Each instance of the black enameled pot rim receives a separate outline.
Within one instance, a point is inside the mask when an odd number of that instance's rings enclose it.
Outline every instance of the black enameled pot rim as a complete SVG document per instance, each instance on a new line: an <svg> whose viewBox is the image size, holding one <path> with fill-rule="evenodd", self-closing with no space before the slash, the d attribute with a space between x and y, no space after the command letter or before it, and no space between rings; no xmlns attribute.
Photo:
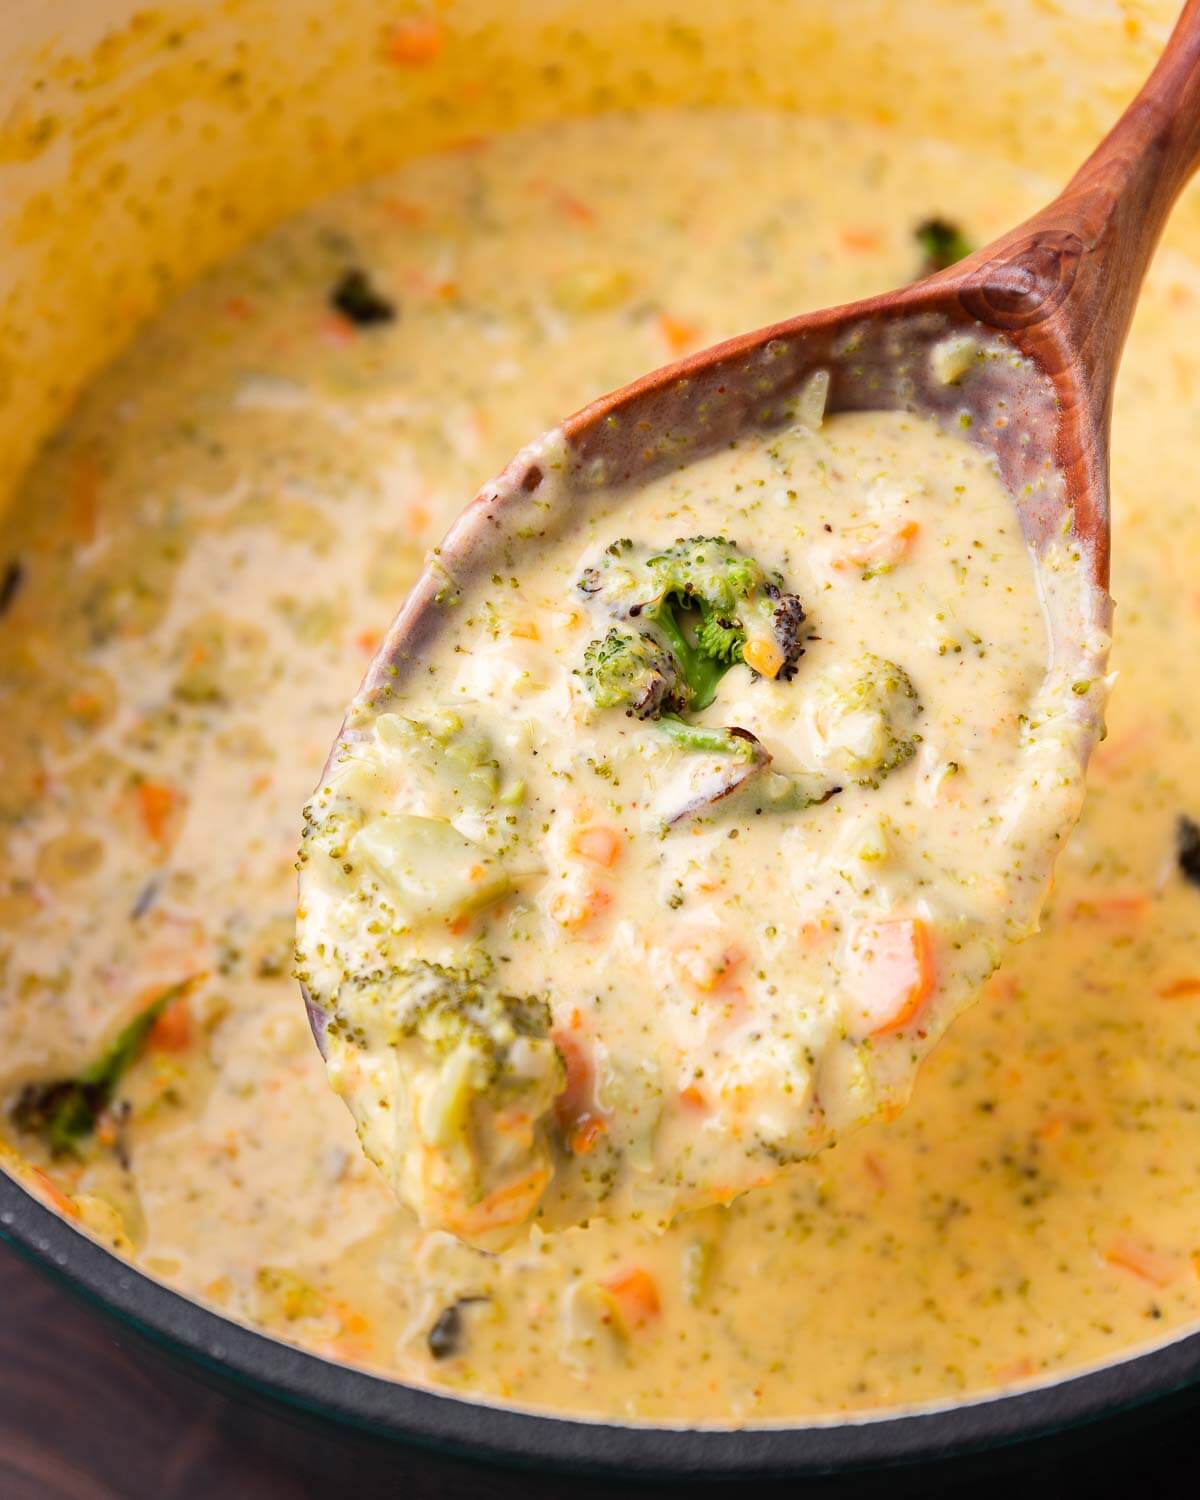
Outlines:
<svg viewBox="0 0 1200 1500"><path fill-rule="evenodd" d="M138 1272L49 1209L0 1170L0 1237L146 1338L214 1373L292 1407L382 1436L506 1464L647 1477L799 1476L931 1461L1041 1437L1177 1393L1200 1380L1200 1330L1078 1375L1010 1394L889 1416L874 1414L811 1423L749 1428L692 1428L664 1425L622 1425L495 1407L398 1383L320 1358L230 1321Z"/></svg>

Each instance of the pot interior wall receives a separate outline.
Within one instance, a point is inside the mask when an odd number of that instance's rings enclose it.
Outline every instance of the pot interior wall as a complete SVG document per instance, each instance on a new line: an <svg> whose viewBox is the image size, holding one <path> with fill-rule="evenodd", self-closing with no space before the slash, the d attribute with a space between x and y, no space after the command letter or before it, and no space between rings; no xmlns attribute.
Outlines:
<svg viewBox="0 0 1200 1500"><path fill-rule="evenodd" d="M663 104L754 103L871 117L906 131L986 141L986 149L1063 176L1122 104L1148 67L1177 10L1174 0L838 0L729 0L699 8L677 0L527 0L514 7L464 0L422 10L390 0L169 0L149 10L140 0L11 0L0 16L0 503L76 391L173 289L292 209L414 153L517 124L575 113ZM428 62L396 57L395 29L415 17L430 19L442 44ZM1176 235L1200 232L1194 201L1175 226Z"/></svg>

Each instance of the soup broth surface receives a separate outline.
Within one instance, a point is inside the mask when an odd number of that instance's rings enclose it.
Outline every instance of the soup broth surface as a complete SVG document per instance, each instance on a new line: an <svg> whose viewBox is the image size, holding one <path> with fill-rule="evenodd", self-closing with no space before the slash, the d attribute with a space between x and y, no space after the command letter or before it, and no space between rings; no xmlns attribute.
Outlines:
<svg viewBox="0 0 1200 1500"><path fill-rule="evenodd" d="M1185 672L1200 653L1200 530L1193 514L1200 268L1172 253L1154 265L1118 389L1113 453L1118 678L1082 821L1063 856L1042 932L1018 950L927 1062L907 1113L864 1130L772 1186L655 1228L598 1222L485 1255L439 1231L418 1232L359 1150L348 1113L329 1088L291 978L297 827L347 700L422 559L472 492L526 440L592 396L678 354L792 312L860 297L921 273L920 222L948 214L979 244L1044 201L1048 185L1007 165L879 128L762 112L601 117L495 139L408 166L288 222L180 298L85 395L29 475L5 536L0 695L7 730L0 751L0 1005L8 1138L89 1228L165 1282L288 1341L396 1376L513 1403L625 1418L749 1422L958 1398L1071 1369L1171 1335L1200 1318L1200 828L1194 752L1200 718ZM653 1278L658 1310L620 1335L589 1318L582 1289L637 1270ZM87 1078L88 1131L71 1128L46 1083ZM111 1043L151 1005L157 1017L116 1078Z"/></svg>

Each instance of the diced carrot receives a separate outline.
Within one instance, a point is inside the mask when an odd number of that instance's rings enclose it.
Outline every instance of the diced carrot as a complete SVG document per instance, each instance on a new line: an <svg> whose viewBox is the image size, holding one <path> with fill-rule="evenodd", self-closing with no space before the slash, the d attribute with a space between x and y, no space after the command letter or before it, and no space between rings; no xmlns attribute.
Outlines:
<svg viewBox="0 0 1200 1500"><path fill-rule="evenodd" d="M426 66L436 60L444 49L446 38L445 27L434 17L419 17L400 23L391 29L385 49L388 60L401 66L416 67Z"/></svg>
<svg viewBox="0 0 1200 1500"><path fill-rule="evenodd" d="M681 1090L678 1097L681 1104L687 1109L694 1112L705 1112L709 1107L709 1102L707 1097L697 1085L689 1085Z"/></svg>
<svg viewBox="0 0 1200 1500"><path fill-rule="evenodd" d="M1180 1268L1176 1259L1148 1246L1141 1242L1122 1237L1110 1244L1103 1256L1107 1263L1157 1287L1165 1287L1178 1278Z"/></svg>
<svg viewBox="0 0 1200 1500"><path fill-rule="evenodd" d="M762 638L755 638L747 641L743 650L745 664L761 675L774 680L784 663L784 655L776 643Z"/></svg>
<svg viewBox="0 0 1200 1500"><path fill-rule="evenodd" d="M621 835L615 830L601 825L594 825L578 831L571 838L570 845L573 851L589 862L605 868L611 868L619 857L622 845Z"/></svg>
<svg viewBox="0 0 1200 1500"><path fill-rule="evenodd" d="M848 227L842 231L840 238L843 248L852 251L862 253L878 250L882 244L882 238L879 231L865 228Z"/></svg>
<svg viewBox="0 0 1200 1500"><path fill-rule="evenodd" d="M935 966L932 936L927 924L919 918L864 923L857 931L852 946L852 961L847 1008L850 1033L859 1039L902 1029L912 1022L934 990Z"/></svg>
<svg viewBox="0 0 1200 1500"><path fill-rule="evenodd" d="M364 654L373 655L378 648L381 638L379 632L371 630L363 630L355 638L355 644Z"/></svg>
<svg viewBox="0 0 1200 1500"><path fill-rule="evenodd" d="M1187 977L1170 982L1158 990L1158 994L1164 999L1183 999L1200 997L1200 977Z"/></svg>
<svg viewBox="0 0 1200 1500"><path fill-rule="evenodd" d="M682 354L699 343L700 331L695 325L664 312L660 314L657 321L660 334L670 350L676 354Z"/></svg>
<svg viewBox="0 0 1200 1500"><path fill-rule="evenodd" d="M181 804L181 797L177 790L169 784L150 780L144 780L137 783L136 791L139 814L145 831L154 842L161 845L166 841L176 814Z"/></svg>
<svg viewBox="0 0 1200 1500"><path fill-rule="evenodd" d="M645 1268L635 1267L615 1274L600 1283L612 1300L616 1316L624 1332L629 1333L641 1328L660 1314L661 1304L657 1285L652 1275Z"/></svg>
<svg viewBox="0 0 1200 1500"><path fill-rule="evenodd" d="M420 227L428 221L428 211L421 205L397 198L388 198L382 205L385 212L398 222L411 227Z"/></svg>
<svg viewBox="0 0 1200 1500"><path fill-rule="evenodd" d="M471 922L471 914L462 914L446 921L446 926L451 935L460 936L468 930Z"/></svg>
<svg viewBox="0 0 1200 1500"><path fill-rule="evenodd" d="M540 639L540 634L536 622L528 620L514 622L510 627L510 635L515 638L536 641Z"/></svg>
<svg viewBox="0 0 1200 1500"><path fill-rule="evenodd" d="M147 1037L146 1048L153 1052L181 1052L188 1049L192 1036L192 1021L188 993L182 993L167 1005L155 1020Z"/></svg>

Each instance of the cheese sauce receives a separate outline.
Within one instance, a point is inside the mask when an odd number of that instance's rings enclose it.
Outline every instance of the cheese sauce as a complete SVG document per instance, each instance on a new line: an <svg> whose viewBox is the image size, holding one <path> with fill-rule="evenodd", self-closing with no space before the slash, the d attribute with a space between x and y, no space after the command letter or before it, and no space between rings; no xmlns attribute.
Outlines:
<svg viewBox="0 0 1200 1500"><path fill-rule="evenodd" d="M1190 781L1200 712L1180 691L1179 666L1197 651L1191 391L1199 369L1187 312L1200 294L1200 270L1168 255L1153 270L1118 392L1114 455L1118 682L1082 822L1063 856L1041 934L1017 951L925 1065L911 1108L733 1204L683 1216L670 1226L595 1223L486 1254L411 1223L359 1148L311 1041L290 973L297 824L345 702L424 555L480 480L566 410L679 352L794 310L852 299L919 273L918 223L950 210L977 244L1036 206L1047 186L1004 166L874 129L771 115L716 113L582 120L420 161L285 225L181 298L91 389L31 473L7 534L0 628L3 1009L8 1138L84 1223L155 1275L234 1316L338 1359L489 1398L607 1416L743 1422L953 1398L1072 1368L1163 1337L1200 1317L1200 888L1200 796ZM1040 646L1013 639L1013 668L1029 688ZM799 557L763 556L802 591Z"/></svg>
<svg viewBox="0 0 1200 1500"><path fill-rule="evenodd" d="M649 1224L763 1184L865 1120L903 1106L919 1059L995 968L1008 942L1034 929L1053 859L1078 811L1104 680L1093 649L1050 651L1032 564L1011 500L984 455L930 418L885 411L823 416L821 371L796 400L793 424L754 434L643 486L571 496L564 477L484 530L484 556L459 565L452 542L437 555L431 620L414 654L389 642L386 669L370 672L309 812L300 883L299 977L328 1020L322 1037L333 1081L353 1109L365 1147L423 1223L487 1245L535 1215L541 1226L634 1215ZM555 437L538 446L538 471L555 473Z"/></svg>

